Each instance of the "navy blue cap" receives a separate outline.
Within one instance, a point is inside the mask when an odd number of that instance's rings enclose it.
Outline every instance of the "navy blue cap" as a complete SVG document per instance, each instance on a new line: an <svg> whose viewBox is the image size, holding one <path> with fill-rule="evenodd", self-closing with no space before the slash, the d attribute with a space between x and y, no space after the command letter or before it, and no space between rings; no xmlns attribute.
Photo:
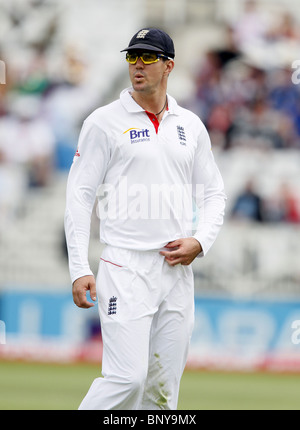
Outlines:
<svg viewBox="0 0 300 430"><path fill-rule="evenodd" d="M175 52L173 40L171 38L168 34L161 30L156 28L145 28L138 31L132 38L129 43L128 47L122 50L121 52L127 51L144 50L157 52L162 53L172 58L176 57L175 56Z"/></svg>

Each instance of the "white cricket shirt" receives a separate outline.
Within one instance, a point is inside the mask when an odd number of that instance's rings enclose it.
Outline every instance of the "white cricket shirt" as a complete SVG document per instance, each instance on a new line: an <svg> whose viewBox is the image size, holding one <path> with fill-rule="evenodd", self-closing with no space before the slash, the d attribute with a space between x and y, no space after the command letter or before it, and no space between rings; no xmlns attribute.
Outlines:
<svg viewBox="0 0 300 430"><path fill-rule="evenodd" d="M203 251L200 255L205 255L213 243L223 222L225 202L224 184L212 153L210 140L206 128L198 117L190 111L178 106L175 100L168 95L168 108L159 125L155 116L148 113L134 101L130 94L132 89L128 88L121 93L119 100L97 109L85 120L80 134L78 146L68 178L65 218L65 228L69 257L69 265L72 282L82 276L92 274L88 260L88 252L91 214L97 196L99 201L98 212L100 219L100 240L108 245L135 250L157 250L163 248L168 242L184 237L194 236L201 244ZM199 209L199 221L193 234L193 201Z"/></svg>

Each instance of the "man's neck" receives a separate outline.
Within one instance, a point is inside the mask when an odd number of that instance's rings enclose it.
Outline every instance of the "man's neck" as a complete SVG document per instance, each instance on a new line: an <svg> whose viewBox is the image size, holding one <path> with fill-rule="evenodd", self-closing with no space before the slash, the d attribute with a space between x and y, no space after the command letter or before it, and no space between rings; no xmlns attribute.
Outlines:
<svg viewBox="0 0 300 430"><path fill-rule="evenodd" d="M131 95L136 102L146 111L150 112L156 115L160 113L160 111L162 115L164 110L167 106L166 105L166 91L161 91L160 93L146 94L142 92L137 92L133 90L131 94Z"/></svg>

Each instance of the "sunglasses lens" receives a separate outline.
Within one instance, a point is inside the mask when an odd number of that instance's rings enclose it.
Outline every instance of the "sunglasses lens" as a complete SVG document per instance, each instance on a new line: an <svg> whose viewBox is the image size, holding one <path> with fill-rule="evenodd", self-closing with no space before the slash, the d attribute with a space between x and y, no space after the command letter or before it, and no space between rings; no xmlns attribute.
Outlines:
<svg viewBox="0 0 300 430"><path fill-rule="evenodd" d="M136 53L131 53L127 52L126 56L126 60L131 64L135 64L137 62L138 58L141 58L144 64L151 64L158 61L158 56L154 53L144 53L140 55L139 55Z"/></svg>
<svg viewBox="0 0 300 430"><path fill-rule="evenodd" d="M142 58L142 61L146 64L150 64L156 62L158 59L157 55L154 53L144 53L141 58Z"/></svg>
<svg viewBox="0 0 300 430"><path fill-rule="evenodd" d="M138 56L137 54L131 53L127 53L126 56L126 60L131 64L135 64L137 62Z"/></svg>

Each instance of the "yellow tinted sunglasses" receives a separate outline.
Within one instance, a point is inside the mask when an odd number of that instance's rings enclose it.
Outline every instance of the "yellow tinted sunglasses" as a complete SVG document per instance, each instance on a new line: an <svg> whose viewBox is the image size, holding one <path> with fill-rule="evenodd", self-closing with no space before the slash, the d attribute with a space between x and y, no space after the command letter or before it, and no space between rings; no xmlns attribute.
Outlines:
<svg viewBox="0 0 300 430"><path fill-rule="evenodd" d="M159 61L160 58L173 59L163 54L152 53L148 52L149 53L142 53L140 54L127 52L126 57L127 62L128 62L133 65L137 63L138 58L142 58L141 59L144 64L151 64Z"/></svg>

